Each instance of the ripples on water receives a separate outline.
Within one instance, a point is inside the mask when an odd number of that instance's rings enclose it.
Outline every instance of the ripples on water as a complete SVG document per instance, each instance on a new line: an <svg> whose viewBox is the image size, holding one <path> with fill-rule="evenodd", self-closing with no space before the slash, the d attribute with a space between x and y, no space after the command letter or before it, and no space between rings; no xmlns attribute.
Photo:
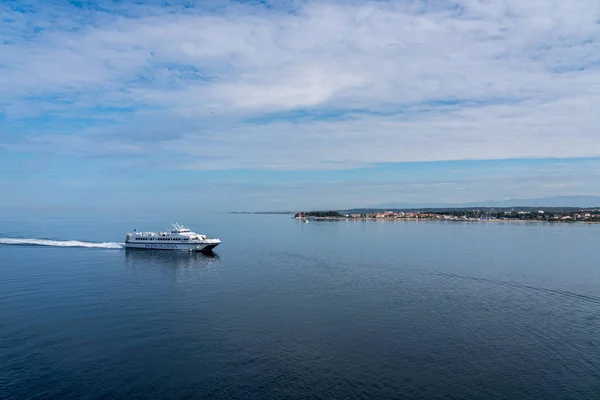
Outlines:
<svg viewBox="0 0 600 400"><path fill-rule="evenodd" d="M297 224L283 217L244 216L215 220L210 231L218 231L224 243L212 257L197 253L47 246L0 246L0 397L12 399L37 398L211 398L222 399L309 398L332 399L395 398L512 399L592 399L600 392L600 278L595 247L600 229L584 227L435 224ZM98 243L110 242L111 237L100 237Z"/></svg>

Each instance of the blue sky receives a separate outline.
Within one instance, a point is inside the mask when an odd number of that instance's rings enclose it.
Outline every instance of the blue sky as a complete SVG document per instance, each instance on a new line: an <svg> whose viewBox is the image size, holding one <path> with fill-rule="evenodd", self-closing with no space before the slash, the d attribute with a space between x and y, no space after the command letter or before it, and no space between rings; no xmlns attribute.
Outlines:
<svg viewBox="0 0 600 400"><path fill-rule="evenodd" d="M482 0L430 1L184 1L0 1L0 185L4 188L0 207L54 210L88 210L137 208L143 200L145 212L167 206L197 206L210 211L339 208L389 203L453 203L565 195L600 195L600 5L599 1L509 0L491 2Z"/></svg>

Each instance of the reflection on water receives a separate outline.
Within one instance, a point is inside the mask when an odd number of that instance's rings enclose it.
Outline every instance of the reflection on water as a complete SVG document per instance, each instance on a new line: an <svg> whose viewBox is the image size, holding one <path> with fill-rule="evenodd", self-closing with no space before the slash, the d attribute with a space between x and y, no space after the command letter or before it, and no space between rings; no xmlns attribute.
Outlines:
<svg viewBox="0 0 600 400"><path fill-rule="evenodd" d="M167 267L170 269L184 269L199 268L214 267L218 264L219 256L214 253L210 253L179 251L153 250L129 249L125 249L125 260L127 267L135 269L156 266Z"/></svg>

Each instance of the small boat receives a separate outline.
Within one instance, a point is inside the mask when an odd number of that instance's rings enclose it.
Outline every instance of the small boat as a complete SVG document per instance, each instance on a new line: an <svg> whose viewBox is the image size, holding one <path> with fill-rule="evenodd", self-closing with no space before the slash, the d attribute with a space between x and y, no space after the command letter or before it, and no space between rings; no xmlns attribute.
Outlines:
<svg viewBox="0 0 600 400"><path fill-rule="evenodd" d="M205 235L199 234L179 224L175 223L169 231L163 232L139 232L135 231L126 235L125 244L125 248L172 250L180 250L209 252L221 243L220 239L208 239Z"/></svg>

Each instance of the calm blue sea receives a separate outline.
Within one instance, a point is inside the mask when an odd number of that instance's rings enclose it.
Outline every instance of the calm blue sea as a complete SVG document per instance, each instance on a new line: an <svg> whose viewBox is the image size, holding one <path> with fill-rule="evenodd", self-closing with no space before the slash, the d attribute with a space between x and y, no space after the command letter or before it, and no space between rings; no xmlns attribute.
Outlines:
<svg viewBox="0 0 600 400"><path fill-rule="evenodd" d="M488 399L600 399L600 225L545 225L524 223L322 222L303 224L283 215L195 215L176 221L165 215L137 218L126 215L47 216L14 213L0 217L0 244L0 260L0 399ZM171 222L185 223L194 230L224 240L212 256L164 251L126 251L119 246L128 230L166 230Z"/></svg>

